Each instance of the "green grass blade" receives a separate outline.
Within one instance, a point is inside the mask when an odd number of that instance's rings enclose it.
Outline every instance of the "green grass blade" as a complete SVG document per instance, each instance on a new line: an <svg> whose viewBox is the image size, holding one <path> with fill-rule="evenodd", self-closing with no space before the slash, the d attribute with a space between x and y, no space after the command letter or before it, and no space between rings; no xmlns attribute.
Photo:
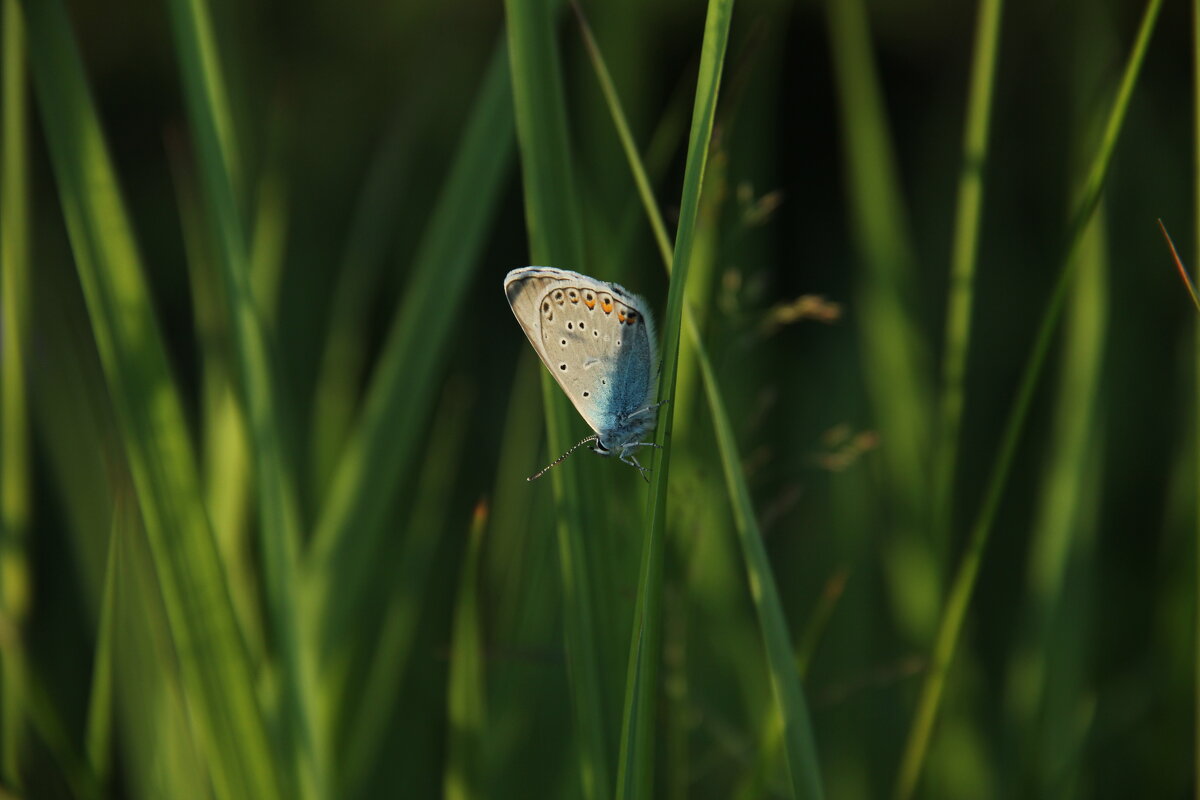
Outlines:
<svg viewBox="0 0 1200 800"><path fill-rule="evenodd" d="M487 525L488 511L486 501L480 501L475 510L470 530L470 537L460 578L452 632L449 670L447 715L449 731L447 762L443 791L446 800L470 800L487 796L488 783L484 760L484 737L487 724L485 672L485 650L479 592L480 563L483 533Z"/></svg>
<svg viewBox="0 0 1200 800"><path fill-rule="evenodd" d="M201 496L195 460L177 390L173 382L134 240L65 11L59 0L26 4L34 83L70 240L136 491L166 603L172 638L181 655L181 670L193 721L204 750L215 792L219 797L276 797L281 793L265 723L253 692L252 677Z"/></svg>
<svg viewBox="0 0 1200 800"><path fill-rule="evenodd" d="M826 7L843 136L854 239L863 255L865 272L856 290L860 305L855 317L862 327L864 374L883 438L891 444L880 453L887 463L887 479L899 503L913 503L926 496L928 436L932 395L927 353L910 306L916 256L909 235L908 217L876 67L873 62L867 15L863 0L827 0ZM926 616L924 608L911 611L917 617ZM915 617L914 625L921 628L923 620Z"/></svg>
<svg viewBox="0 0 1200 800"><path fill-rule="evenodd" d="M322 351L312 415L312 485L317 497L323 498L330 483L345 441L352 428L358 404L358 390L366 364L368 333L367 315L362 313L380 282L394 228L396 210L403 198L404 178L409 166L408 152L414 148L409 126L397 125L372 158L355 210L337 272L337 282L331 295L328 332Z"/></svg>
<svg viewBox="0 0 1200 800"><path fill-rule="evenodd" d="M10 632L3 640L20 637L31 595L27 545L31 508L31 469L25 357L31 317L29 255L28 98L24 25L18 0L3 0L3 57L0 93L2 149L0 183L0 412L0 625ZM19 644L0 648L0 775L9 786L20 786L18 763L23 714L24 659Z"/></svg>
<svg viewBox="0 0 1200 800"><path fill-rule="evenodd" d="M505 0L508 38L513 70L512 95L519 144L530 259L533 264L582 269L583 246L580 216L571 163L563 85L553 22L556 3L545 0ZM578 474L580 465L569 460L548 473L557 505L557 533L563 592L563 620L574 723L578 743L580 779L585 800L611 797L611 781L597 635L596 612L592 605L591 579L585 557L583 493ZM572 441L569 423L574 412L546 370L540 370L549 449L551 454L564 452Z"/></svg>
<svg viewBox="0 0 1200 800"><path fill-rule="evenodd" d="M455 328L458 311L479 263L488 227L494 213L511 151L512 122L507 56L500 45L488 69L450 171L412 265L412 277L394 317L381 357L372 376L361 415L348 439L325 504L319 518L309 560L322 652L328 652L343 634L347 621L362 601L365 576L377 557L382 543L384 515L403 471L416 463L434 398L438 375Z"/></svg>
<svg viewBox="0 0 1200 800"><path fill-rule="evenodd" d="M741 466L737 444L707 354L699 346L696 351L720 449L740 542L742 546L752 595L759 617L770 667L772 684L778 708L784 719L785 743L793 794L797 798L822 798L823 794L818 760L811 725L785 615L753 509L753 505Z"/></svg>
<svg viewBox="0 0 1200 800"><path fill-rule="evenodd" d="M1091 164L1067 233L1067 244L1054 292L1043 318L1003 433L1000 448L993 463L982 504L971 530L970 538L946 599L895 785L895 797L906 800L915 792L928 747L950 664L954 654L998 506L1002 497L1018 442L1061 314L1078 260L1076 256L1089 223L1099 203L1113 153L1161 4L1161 0L1149 0L1107 121L1097 154Z"/></svg>
<svg viewBox="0 0 1200 800"><path fill-rule="evenodd" d="M1200 0L1192 0L1193 113L1193 197L1194 231L1200 232ZM1196 616L1194 624L1195 647L1193 679L1195 691L1193 714L1194 744L1193 764L1196 798L1200 800L1200 615ZM1196 494L1196 542L1197 546L1195 584L1197 608L1200 608L1200 490ZM1200 325L1196 325L1195 333L1196 385L1196 397L1200 399ZM1194 423L1195 432L1196 464L1200 464L1200 416ZM1198 238L1192 264L1200 264L1200 238ZM1196 469L1196 480L1200 483L1200 469ZM1193 294L1193 299L1200 311L1200 303Z"/></svg>
<svg viewBox="0 0 1200 800"><path fill-rule="evenodd" d="M297 574L300 536L296 496L276 425L280 412L263 320L250 283L249 256L236 197L232 125L208 10L204 0L169 0L170 11L192 132L199 155L201 184L210 224L214 225L219 268L222 275L252 452L260 522L259 531L267 611L282 668L284 696L282 730L286 732L296 792L307 799L325 795L325 775L315 701L315 653L303 622L309 616L298 607L300 596Z"/></svg>
<svg viewBox="0 0 1200 800"><path fill-rule="evenodd" d="M934 534L938 541L947 541L952 523L953 487L964 400L964 384L969 347L973 306L973 290L983 197L983 174L987 163L992 94L1003 0L980 0L968 97L956 215L951 256L951 268L946 310L938 425L935 445L932 494Z"/></svg>
<svg viewBox="0 0 1200 800"><path fill-rule="evenodd" d="M661 624L664 544L674 396L686 283L726 48L733 7L732 0L711 0L708 6L680 206L680 221L672 257L671 280L666 311L659 327L664 338L661 354L662 366L658 400L667 404L660 412L655 441L662 447L655 462L651 489L630 650L620 753L617 798L649 797L652 793L652 769L655 741L653 719L655 705Z"/></svg>
<svg viewBox="0 0 1200 800"><path fill-rule="evenodd" d="M113 661L113 685L118 736L124 753L135 755L122 760L122 777L127 780L133 796L145 798L168 797L184 800L203 800L214 796L207 777L204 757L188 723L189 705L181 682L179 654L175 651L163 596L136 505L123 488L114 500L112 530L114 588Z"/></svg>
<svg viewBox="0 0 1200 800"><path fill-rule="evenodd" d="M251 549L248 526L248 508L253 488L245 420L229 362L223 297L216 269L210 228L206 223L192 166L178 137L167 136L167 152L173 180L191 289L194 315L201 360L202 423L201 464L206 503L217 546L227 572L231 597L242 633L256 666L263 661L266 642L259 600L259 581L254 562L245 556Z"/></svg>
<svg viewBox="0 0 1200 800"><path fill-rule="evenodd" d="M396 713L398 697L412 658L414 643L429 590L437 547L443 536L447 514L451 507L455 480L462 463L462 443L469 426L469 392L460 381L450 380L442 394L438 415L429 438L428 454L422 466L410 516L401 534L404 538L396 568L388 571L392 584L361 697L356 707L346 710L336 729L348 728L340 785L346 796L355 797L386 740L387 727Z"/></svg>
<svg viewBox="0 0 1200 800"><path fill-rule="evenodd" d="M92 679L85 725L85 754L91 770L100 785L105 786L111 770L110 756L113 721L113 629L115 614L117 546L122 533L118 527L124 520L120 513L114 516L113 529L109 541L93 665Z"/></svg>
<svg viewBox="0 0 1200 800"><path fill-rule="evenodd" d="M729 418L700 334L692 321L690 309L684 308L685 322L698 364L718 441L728 489L754 600L767 649L772 683L784 722L789 767L794 797L822 797L819 765L816 756L808 713L797 671L785 617L758 526ZM674 256L658 206L601 52L578 5L573 3L582 34L646 212L665 268L671 269Z"/></svg>

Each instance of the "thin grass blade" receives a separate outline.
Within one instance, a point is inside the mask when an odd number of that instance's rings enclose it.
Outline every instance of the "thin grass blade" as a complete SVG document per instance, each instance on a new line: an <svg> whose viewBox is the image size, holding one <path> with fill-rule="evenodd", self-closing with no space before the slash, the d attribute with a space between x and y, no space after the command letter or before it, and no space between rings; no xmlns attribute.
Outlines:
<svg viewBox="0 0 1200 800"><path fill-rule="evenodd" d="M1197 232L1196 249L1193 256L1193 264L1200 264L1200 0L1192 0L1192 13L1193 149L1193 229ZM1193 682L1196 691L1193 712L1195 797L1200 800L1200 615L1196 615L1194 626L1195 645ZM1200 609L1200 490L1196 494L1196 552L1195 577L1196 607ZM1200 399L1200 323L1195 330L1195 396ZM1195 463L1200 465L1200 418L1194 423L1195 437ZM1200 302L1193 291L1193 299L1200 311ZM1196 480L1200 483L1200 469L1196 469Z"/></svg>
<svg viewBox="0 0 1200 800"><path fill-rule="evenodd" d="M381 357L374 370L361 414L347 441L318 521L308 561L321 651L332 652L343 636L349 616L361 605L367 576L381 549L386 509L404 472L418 461L417 447L423 439L445 354L455 330L456 315L477 268L509 162L513 130L507 55L500 44L488 68L453 163L412 265L411 279L393 319Z"/></svg>
<svg viewBox="0 0 1200 800"><path fill-rule="evenodd" d="M708 6L680 207L680 221L672 256L671 283L661 329L664 338L661 354L662 364L658 400L667 406L660 412L656 435L658 448L650 494L629 657L617 787L617 798L651 797L653 792L654 715L661 632L663 561L675 386L686 285L696 224L733 7L732 0L711 0Z"/></svg>
<svg viewBox="0 0 1200 800"><path fill-rule="evenodd" d="M559 4L548 0L505 0L509 48L513 68L512 97L518 136L530 257L533 264L582 268L583 248L581 223L570 153L564 92L554 28L554 12ZM585 524L584 493L578 475L580 465L569 460L549 473L557 508L557 533L564 605L563 623L583 797L590 800L612 796L603 687L601 681L596 612L592 605L591 581L583 543ZM573 413L562 393L545 370L540 370L549 452L563 453L573 441L569 424Z"/></svg>
<svg viewBox="0 0 1200 800"><path fill-rule="evenodd" d="M361 697L356 707L346 710L335 723L338 730L346 729L341 786L346 796L359 796L359 789L386 741L387 726L397 712L397 700L414 653L413 648L427 595L437 547L442 539L457 474L463 462L462 444L469 426L470 394L460 381L451 379L442 394L437 418L429 438L429 453L422 466L413 507L403 533L404 539L395 570L389 570L392 586Z"/></svg>
<svg viewBox="0 0 1200 800"><path fill-rule="evenodd" d="M201 495L195 458L134 240L65 10L59 0L26 4L34 84L72 248L145 525L168 612L172 639L181 656L180 665L193 722L204 751L214 789L218 797L279 797L280 787L275 758L253 689L253 681Z"/></svg>
<svg viewBox="0 0 1200 800"><path fill-rule="evenodd" d="M729 493L756 607L768 653L772 682L787 736L787 753L794 797L818 797L822 796L819 767L811 734L811 724L796 668L785 617L764 547L727 412L701 337L692 320L690 308L684 308L685 325L700 368L701 378L717 435ZM601 52L577 3L573 3L586 46L645 209L665 267L670 271L674 256L658 206Z"/></svg>
<svg viewBox="0 0 1200 800"><path fill-rule="evenodd" d="M111 744L113 725L113 627L115 623L116 565L118 541L122 533L117 526L124 524L128 514L123 512L114 516L113 530L110 536L101 601L100 617L92 666L92 678L85 724L85 756L92 772L101 786L106 784L111 771Z"/></svg>
<svg viewBox="0 0 1200 800"><path fill-rule="evenodd" d="M248 250L234 187L236 173L231 120L210 17L205 0L169 0L169 7L192 131L199 157L200 177L209 221L214 227L217 259L222 278L252 452L260 522L258 529L265 578L264 585L268 615L283 673L283 722L296 792L304 798L324 797L326 779L315 698L315 651L304 623L310 616L298 606L300 594L297 574L300 542L299 515L293 481L285 458L276 422L281 414L261 309L255 299L250 279Z"/></svg>
<svg viewBox="0 0 1200 800"><path fill-rule="evenodd" d="M2 145L0 184L0 625L9 633L1 638L7 643L20 638L31 600L31 577L27 553L31 508L31 464L25 357L31 324L29 234L29 192L28 97L25 30L18 0L3 0L3 56L0 95ZM25 663L19 643L0 646L0 775L8 786L20 787L19 759L22 731Z"/></svg>
<svg viewBox="0 0 1200 800"><path fill-rule="evenodd" d="M487 722L485 668L485 647L479 592L479 577L483 534L487 524L488 512L486 501L481 500L476 507L471 525L467 550L461 573L454 615L448 685L448 704L447 715L449 730L447 764L444 785L444 797L448 800L470 800L487 796L488 783L484 758L484 739Z"/></svg>
<svg viewBox="0 0 1200 800"><path fill-rule="evenodd" d="M934 456L932 498L933 505L932 526L937 541L947 541L952 523L953 484L964 401L964 384L969 347L973 306L973 288L983 200L983 179L988 157L988 139L1003 0L979 0L966 118L952 249L942 362L942 378Z"/></svg>
<svg viewBox="0 0 1200 800"><path fill-rule="evenodd" d="M1163 222L1160 218L1157 222L1168 246L1173 262L1195 308L1200 312L1200 297L1198 297L1195 286L1189 274L1178 253L1174 243L1167 231Z"/></svg>
<svg viewBox="0 0 1200 800"><path fill-rule="evenodd" d="M1091 164L1068 229L1064 256L1060 261L1060 274L1051 299L1042 319L1033 349L1028 360L1001 439L1000 449L994 460L982 504L971 530L971 534L942 611L928 667L906 743L895 786L895 797L906 800L915 792L928 747L946 679L973 591L983 555L1039 378L1050 348L1078 260L1076 256L1088 225L1100 201L1112 156L1161 6L1161 0L1149 0L1107 120L1098 151Z"/></svg>

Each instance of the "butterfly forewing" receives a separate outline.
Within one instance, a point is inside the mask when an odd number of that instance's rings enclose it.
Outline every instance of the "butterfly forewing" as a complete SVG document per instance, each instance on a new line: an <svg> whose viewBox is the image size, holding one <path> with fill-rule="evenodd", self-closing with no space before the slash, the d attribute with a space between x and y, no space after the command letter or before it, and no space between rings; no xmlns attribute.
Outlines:
<svg viewBox="0 0 1200 800"><path fill-rule="evenodd" d="M624 416L648 404L653 388L654 331L643 301L619 286L566 270L532 267L511 271L505 281L505 291L516 318L541 359L582 416L595 432L605 434Z"/></svg>

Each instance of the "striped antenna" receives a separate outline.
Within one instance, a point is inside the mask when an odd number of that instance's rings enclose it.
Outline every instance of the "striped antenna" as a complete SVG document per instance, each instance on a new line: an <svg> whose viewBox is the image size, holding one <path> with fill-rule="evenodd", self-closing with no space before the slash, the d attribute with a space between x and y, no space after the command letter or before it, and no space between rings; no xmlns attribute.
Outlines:
<svg viewBox="0 0 1200 800"><path fill-rule="evenodd" d="M1159 219L1158 224L1170 249L1173 260L1194 304L1198 311L1200 311L1200 301L1194 284L1186 270L1172 240L1167 231L1161 219Z"/></svg>
<svg viewBox="0 0 1200 800"><path fill-rule="evenodd" d="M598 441L598 436L594 434L577 443L551 463L533 475L527 478L527 481L533 481L539 478L549 470L559 464L581 446L589 442Z"/></svg>

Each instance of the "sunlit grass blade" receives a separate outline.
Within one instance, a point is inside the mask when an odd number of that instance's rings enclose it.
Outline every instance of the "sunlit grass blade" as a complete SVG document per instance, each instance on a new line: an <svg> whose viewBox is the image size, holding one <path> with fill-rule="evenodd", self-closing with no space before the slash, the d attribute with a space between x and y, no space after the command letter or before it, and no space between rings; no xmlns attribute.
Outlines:
<svg viewBox="0 0 1200 800"><path fill-rule="evenodd" d="M1178 253L1176 248L1161 219L1158 219L1158 224L1170 251L1173 262L1197 311L1200 311L1200 297L1198 297L1194 284Z"/></svg>
<svg viewBox="0 0 1200 800"><path fill-rule="evenodd" d="M258 533L264 573L264 592L270 626L282 671L283 715L280 730L285 732L295 791L307 799L325 795L325 772L315 698L315 649L311 646L307 612L300 608L298 570L300 527L295 488L283 451L277 421L282 415L261 311L250 283L250 259L234 187L236 183L232 125L211 22L205 0L169 0L171 18L191 128L199 159L199 175L209 223L213 226L219 270L222 275L230 329L251 446L259 520Z"/></svg>
<svg viewBox="0 0 1200 800"><path fill-rule="evenodd" d="M505 0L508 39L513 71L512 96L520 154L525 211L531 264L582 269L583 248L581 222L571 161L564 91L554 27L556 3L549 0ZM601 681L596 612L592 604L591 578L583 541L586 515L577 464L569 460L548 473L557 505L557 533L563 593L565 642L583 796L587 800L612 796L603 687ZM562 453L579 437L572 437L569 425L573 412L563 394L545 370L540 370L549 449L552 454Z"/></svg>
<svg viewBox="0 0 1200 800"><path fill-rule="evenodd" d="M680 220L672 256L671 279L666 311L659 326L663 340L661 353L662 365L657 399L667 405L660 411L656 434L659 448L652 477L629 658L617 788L617 798L651 797L653 791L654 717L661 630L663 563L672 426L680 336L686 288L696 224L733 7L732 0L711 0L708 6L680 206Z"/></svg>
<svg viewBox="0 0 1200 800"><path fill-rule="evenodd" d="M973 311L973 289L983 200L984 172L987 162L992 96L1003 0L980 0L977 15L970 84L968 94L951 261L942 360L942 377L934 454L932 496L932 528L937 541L947 542L952 525L953 487L965 393L964 385Z"/></svg>
<svg viewBox="0 0 1200 800"><path fill-rule="evenodd" d="M255 668L263 661L266 644L258 593L259 581L254 560L248 557L251 549L248 526L249 502L253 492L253 478L250 469L245 417L238 397L227 345L225 304L216 267L211 231L202 209L192 165L179 137L167 136L166 148L174 185L193 304L193 311L201 361L201 465L206 505L219 552L226 569L233 606Z"/></svg>
<svg viewBox="0 0 1200 800"><path fill-rule="evenodd" d="M176 653L165 606L138 510L127 488L121 487L114 501L112 532L114 591L112 636L113 682L117 730L122 753L135 754L121 762L121 774L135 797L165 797L194 800L212 797L203 754L188 722L189 705L180 678L180 660Z"/></svg>
<svg viewBox="0 0 1200 800"><path fill-rule="evenodd" d="M191 714L217 796L273 798L280 794L275 758L254 692L252 677L201 496L193 449L143 274L143 270L64 7L58 0L26 4L34 84L71 244L132 476L168 612L172 638L181 655L180 666Z"/></svg>
<svg viewBox="0 0 1200 800"><path fill-rule="evenodd" d="M968 542L942 610L926 676L923 682L895 784L895 797L906 800L915 792L949 669L975 585L984 552L1039 379L1078 263L1076 256L1087 227L1099 203L1113 153L1161 4L1161 0L1149 0L1106 123L1097 153L1091 163L1067 231L1065 253L1059 264L1060 274L1041 323L1001 438L1000 448L993 463L981 506L972 526Z"/></svg>
<svg viewBox="0 0 1200 800"><path fill-rule="evenodd" d="M429 438L428 454L422 465L411 511L401 534L404 538L395 569L387 570L390 584L382 626L372 649L371 661L357 705L345 709L332 722L338 731L346 730L339 789L347 796L360 796L358 791L386 741L387 726L397 712L397 701L412 658L414 641L428 594L434 558L443 533L457 474L463 462L462 444L468 428L471 393L460 380L451 379L442 394L437 418Z"/></svg>
<svg viewBox="0 0 1200 800"><path fill-rule="evenodd" d="M448 800L469 800L486 797L489 784L486 773L484 739L487 723L485 673L485 646L479 591L480 562L483 534L487 524L488 510L486 502L481 500L476 507L471 525L468 544L460 577L452 630L448 686L447 716L449 732L447 763L444 784L444 797Z"/></svg>
<svg viewBox="0 0 1200 800"><path fill-rule="evenodd" d="M685 308L686 324L716 431L727 483L748 574L766 645L775 695L785 722L789 767L794 797L821 797L820 774L807 711L782 608L761 537L733 433L720 391L700 335L692 320L690 309ZM585 42L646 212L665 266L671 270L674 256L654 195L602 55L579 6L573 3Z"/></svg>
<svg viewBox="0 0 1200 800"><path fill-rule="evenodd" d="M512 118L507 57L501 44L489 65L446 181L437 200L411 268L411 278L393 318L382 353L371 378L361 415L350 433L317 524L309 558L321 652L328 653L342 640L348 620L362 602L368 575L381 549L386 509L405 470L420 462L417 448L424 437L440 374L465 294L480 265L482 251L511 155Z"/></svg>
<svg viewBox="0 0 1200 800"><path fill-rule="evenodd" d="M23 688L25 668L22 647L12 640L20 639L30 603L31 583L27 547L31 510L31 460L25 360L31 317L29 242L29 193L28 98L24 24L18 0L3 0L3 52L0 79L0 148L0 327L0 626L7 631L0 646L0 776L8 786L20 787L18 759L23 725Z"/></svg>

